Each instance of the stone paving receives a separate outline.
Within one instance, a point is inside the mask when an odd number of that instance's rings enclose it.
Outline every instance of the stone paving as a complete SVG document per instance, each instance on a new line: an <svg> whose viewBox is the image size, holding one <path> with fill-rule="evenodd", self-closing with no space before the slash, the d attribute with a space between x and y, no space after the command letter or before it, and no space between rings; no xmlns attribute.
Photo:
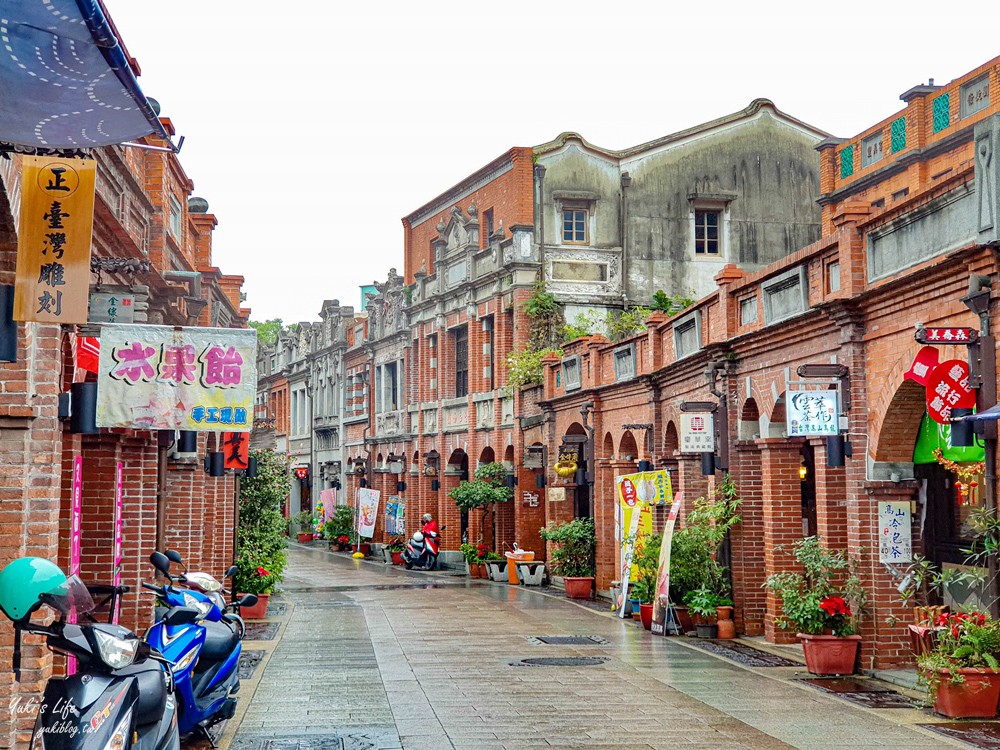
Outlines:
<svg viewBox="0 0 1000 750"><path fill-rule="evenodd" d="M700 748L841 750L846 747L916 749L970 747L915 725L936 720L927 709L872 709L856 706L794 679L806 676L800 667L750 668L734 664L673 638L654 638L634 624L538 591L443 574L417 573L295 545L279 602L286 608L271 620L280 624L276 642L248 642L246 647L267 652L244 690L240 710L220 743L224 750L363 750L529 750L533 748L632 749ZM523 660L591 658L591 665L533 666ZM586 636L574 643L544 643L547 636Z"/></svg>

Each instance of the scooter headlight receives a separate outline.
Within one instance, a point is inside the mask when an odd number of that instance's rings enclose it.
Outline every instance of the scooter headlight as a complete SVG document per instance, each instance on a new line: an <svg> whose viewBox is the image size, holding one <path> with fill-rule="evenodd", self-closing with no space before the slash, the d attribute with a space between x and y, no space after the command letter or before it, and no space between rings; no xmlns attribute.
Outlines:
<svg viewBox="0 0 1000 750"><path fill-rule="evenodd" d="M131 726L131 718L132 710L130 709L115 728L111 736L105 746L103 750L125 750L128 743L128 739Z"/></svg>
<svg viewBox="0 0 1000 750"><path fill-rule="evenodd" d="M185 671L192 663L195 659L198 653L198 649L196 648L191 650L181 657L178 661L174 663L172 670L174 674Z"/></svg>
<svg viewBox="0 0 1000 750"><path fill-rule="evenodd" d="M135 659L139 642L138 638L123 639L99 630L93 630L101 659L105 664L113 669L121 669L132 664Z"/></svg>
<svg viewBox="0 0 1000 750"><path fill-rule="evenodd" d="M195 609L199 612L200 618L205 618L212 609L212 604L209 602L199 600L198 598L188 593L184 593L183 596L184 606Z"/></svg>

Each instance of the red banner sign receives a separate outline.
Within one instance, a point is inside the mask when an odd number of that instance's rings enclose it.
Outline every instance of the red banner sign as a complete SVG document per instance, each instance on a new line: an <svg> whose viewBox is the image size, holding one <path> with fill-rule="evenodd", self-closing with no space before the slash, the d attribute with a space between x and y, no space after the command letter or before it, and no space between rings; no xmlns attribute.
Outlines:
<svg viewBox="0 0 1000 750"><path fill-rule="evenodd" d="M930 373L939 362L939 353L937 349L932 346L924 346L919 351L909 369L904 375L904 380L909 379L914 381L921 385L926 386L928 377Z"/></svg>
<svg viewBox="0 0 1000 750"><path fill-rule="evenodd" d="M225 433L225 437L223 442L224 462L224 468L240 470L248 468L249 433L245 432L236 432L234 433Z"/></svg>
<svg viewBox="0 0 1000 750"><path fill-rule="evenodd" d="M976 400L974 390L968 385L969 369L967 363L960 360L947 360L937 365L928 376L926 386L926 396L928 413L933 420L941 424L949 424L952 408L974 408Z"/></svg>

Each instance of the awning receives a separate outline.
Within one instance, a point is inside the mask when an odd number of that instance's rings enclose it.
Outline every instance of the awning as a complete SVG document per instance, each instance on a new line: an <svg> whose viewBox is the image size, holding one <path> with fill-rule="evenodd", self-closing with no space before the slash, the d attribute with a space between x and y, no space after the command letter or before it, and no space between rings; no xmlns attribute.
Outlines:
<svg viewBox="0 0 1000 750"><path fill-rule="evenodd" d="M80 149L120 143L151 134L170 140L140 88L99 0L22 0L6 4L0 17L0 143L43 149Z"/></svg>

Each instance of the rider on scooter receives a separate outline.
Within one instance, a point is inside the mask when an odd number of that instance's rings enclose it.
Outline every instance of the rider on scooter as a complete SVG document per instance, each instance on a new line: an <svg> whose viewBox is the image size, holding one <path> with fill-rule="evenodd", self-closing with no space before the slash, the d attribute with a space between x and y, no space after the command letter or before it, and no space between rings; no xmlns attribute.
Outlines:
<svg viewBox="0 0 1000 750"><path fill-rule="evenodd" d="M426 538L430 533L439 534L439 528L437 522L433 520L433 514L427 513L422 516L423 525L421 529Z"/></svg>

